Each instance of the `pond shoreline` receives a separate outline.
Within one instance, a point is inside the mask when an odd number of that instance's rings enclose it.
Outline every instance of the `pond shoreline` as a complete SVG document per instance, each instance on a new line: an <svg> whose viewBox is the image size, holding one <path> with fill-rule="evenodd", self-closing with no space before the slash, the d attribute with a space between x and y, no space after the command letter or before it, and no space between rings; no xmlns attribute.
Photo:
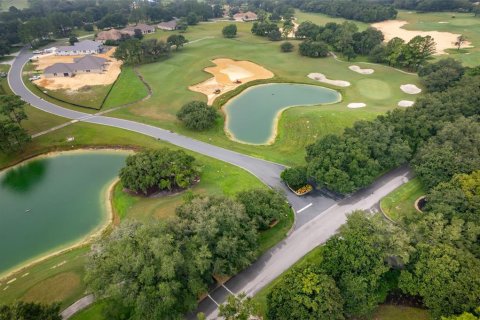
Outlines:
<svg viewBox="0 0 480 320"><path fill-rule="evenodd" d="M343 96L341 91L324 86L319 85L315 84L282 81L280 82L262 83L249 86L232 97L221 106L221 110L225 117L224 126L224 132L227 137L231 140L235 142L248 145L261 146L269 146L274 144L278 135L278 128L281 117L284 111L291 108L300 107L305 107L322 106L335 104L339 103L343 100ZM263 86L275 85L278 84L303 85L315 87L319 87L324 89L334 91L338 96L337 100L330 102L323 103L303 104L296 104L290 105L278 110L273 120L273 125L270 136L268 138L264 143L253 143L241 140L235 137L233 133L229 128L230 117L226 109L227 105L242 95L250 90Z"/></svg>
<svg viewBox="0 0 480 320"><path fill-rule="evenodd" d="M113 209L112 200L114 188L120 179L117 176L116 178L106 183L101 191L104 195L101 195L101 206L104 211L105 217L101 223L90 232L76 240L73 240L70 245L61 249L52 249L52 252L47 252L43 254L26 261L3 272L0 272L0 281L4 281L12 277L9 281L13 280L13 276L32 266L48 259L87 245L91 243L109 229L113 225L115 218L115 213ZM64 154L81 153L85 153L98 151L131 153L133 150L129 149L99 148L80 148L75 150L65 151L52 151L38 155L26 158L25 160L18 162L1 170L1 172L20 166L35 160L53 157Z"/></svg>

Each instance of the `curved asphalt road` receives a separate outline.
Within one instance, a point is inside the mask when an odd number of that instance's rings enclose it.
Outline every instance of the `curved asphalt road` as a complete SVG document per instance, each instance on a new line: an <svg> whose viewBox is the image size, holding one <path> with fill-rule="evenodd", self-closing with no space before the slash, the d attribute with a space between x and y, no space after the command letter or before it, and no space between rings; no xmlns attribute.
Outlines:
<svg viewBox="0 0 480 320"><path fill-rule="evenodd" d="M22 70L25 63L31 58L32 54L27 50L22 50L12 65L8 77L8 82L14 93L22 97L24 101L41 110L70 119L74 122L79 121L120 128L140 133L235 165L248 171L256 176L269 186L286 191L289 202L296 211L296 223L295 230L285 239L261 257L251 266L231 279L223 285L210 292L209 297L200 302L197 312L203 312L210 318L216 318L217 312L216 304L225 302L227 294L245 292L249 295L253 295L287 269L310 250L323 243L346 221L346 214L354 210L368 210L372 208L386 195L409 179L409 172L407 168L400 168L384 176L369 188L339 202L325 196L317 191L303 197L298 197L291 193L280 180L279 176L284 166L242 154L187 137L156 127L132 121L70 110L41 99L26 88L22 79ZM196 318L193 313L188 318Z"/></svg>

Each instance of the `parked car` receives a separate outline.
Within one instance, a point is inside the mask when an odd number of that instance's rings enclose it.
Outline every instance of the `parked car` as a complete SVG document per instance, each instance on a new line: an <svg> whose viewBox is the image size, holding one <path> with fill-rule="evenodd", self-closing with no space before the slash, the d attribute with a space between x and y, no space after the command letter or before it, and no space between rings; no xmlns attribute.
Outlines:
<svg viewBox="0 0 480 320"><path fill-rule="evenodd" d="M43 54L43 50L35 50L34 49L33 54Z"/></svg>
<svg viewBox="0 0 480 320"><path fill-rule="evenodd" d="M32 81L40 79L40 76L36 75L33 76L28 79L31 81Z"/></svg>

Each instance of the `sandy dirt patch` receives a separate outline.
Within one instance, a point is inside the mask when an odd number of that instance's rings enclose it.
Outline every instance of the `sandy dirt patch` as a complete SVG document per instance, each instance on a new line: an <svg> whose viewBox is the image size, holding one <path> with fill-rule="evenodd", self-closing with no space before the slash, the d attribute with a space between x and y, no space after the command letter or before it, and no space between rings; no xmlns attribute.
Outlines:
<svg viewBox="0 0 480 320"><path fill-rule="evenodd" d="M336 80L328 79L324 74L320 73L310 73L309 75L308 73L308 78L324 83L336 86L343 87L347 87L351 85L350 82L341 80Z"/></svg>
<svg viewBox="0 0 480 320"><path fill-rule="evenodd" d="M399 106L397 107L410 107L414 105L414 101L406 100L402 100L400 101L399 101L397 105Z"/></svg>
<svg viewBox="0 0 480 320"><path fill-rule="evenodd" d="M113 58L112 55L116 48L113 48L105 53L97 55L96 56L105 58L109 60L106 71L98 74L94 73L77 74L73 77L58 77L46 78L42 75L40 79L33 82L38 86L43 87L49 90L53 90L64 89L74 91L78 90L85 86L106 85L112 84L120 74L122 62ZM40 71L56 63L73 63L75 58L83 57L81 56L59 56L52 55L48 56L40 56L38 60L34 60L35 69Z"/></svg>
<svg viewBox="0 0 480 320"><path fill-rule="evenodd" d="M446 49L455 47L455 43L459 34L449 33L450 32L428 31L414 31L401 28L407 24L407 21L397 20L390 20L381 22L372 24L372 27L376 28L383 33L385 38L385 42L387 42L395 37L399 37L407 42L413 38L419 35L423 37L429 35L433 38L436 43L436 54L444 54ZM471 43L467 41L462 47L470 47Z"/></svg>
<svg viewBox="0 0 480 320"><path fill-rule="evenodd" d="M374 72L374 69L363 69L360 67L356 65L349 66L349 68L352 71L362 74L366 74L366 75L375 73Z"/></svg>
<svg viewBox="0 0 480 320"><path fill-rule="evenodd" d="M367 105L364 103L350 103L346 106L349 108L353 109L366 107Z"/></svg>
<svg viewBox="0 0 480 320"><path fill-rule="evenodd" d="M413 84L404 84L406 85L401 85L400 88L404 93L411 94L419 94L422 90L415 85Z"/></svg>
<svg viewBox="0 0 480 320"><path fill-rule="evenodd" d="M293 25L293 29L292 30L287 36L287 38L294 38L292 39L296 38L295 34L298 29L299 24L294 21L292 21ZM279 28L279 30L282 34L283 36L283 28Z"/></svg>
<svg viewBox="0 0 480 320"><path fill-rule="evenodd" d="M220 95L229 91L233 90L242 84L256 80L273 78L274 74L265 68L249 61L237 61L230 59L223 58L211 61L217 66L205 68L204 71L211 73L213 77L195 85L189 87L190 90L204 94L207 96L209 105L213 104L214 100Z"/></svg>

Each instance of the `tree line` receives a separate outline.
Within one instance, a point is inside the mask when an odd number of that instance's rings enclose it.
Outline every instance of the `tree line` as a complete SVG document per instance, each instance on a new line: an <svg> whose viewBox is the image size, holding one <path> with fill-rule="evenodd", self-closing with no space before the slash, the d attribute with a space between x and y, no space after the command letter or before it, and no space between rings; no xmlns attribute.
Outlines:
<svg viewBox="0 0 480 320"><path fill-rule="evenodd" d="M31 138L27 131L23 128L22 123L23 121L29 119L25 111L25 103L21 100L19 96L13 95L0 95L0 151L5 154L21 150Z"/></svg>
<svg viewBox="0 0 480 320"><path fill-rule="evenodd" d="M317 12L329 15L330 16L337 17L369 23L393 19L395 19L398 12L391 4L385 3L380 3L376 1L360 0L286 0L287 3L292 6L301 10L309 12Z"/></svg>
<svg viewBox="0 0 480 320"><path fill-rule="evenodd" d="M464 69L458 63L449 61L456 64L449 74L455 79L445 91L431 91L418 99L413 107L406 109L396 109L378 117L372 121L357 121L352 128L346 128L342 135L329 134L306 147L307 177L319 186L339 193L348 194L371 184L380 174L406 163L411 163L415 171L425 184L429 187L451 178L454 172L468 172L474 170L478 164L480 146L477 138L479 107L480 92L478 88L480 83L480 76L471 76L468 71L462 77L455 73L456 68ZM444 89L444 78L438 77L440 86L433 85L435 77L430 77L431 90L436 87L440 90ZM433 72L426 72L424 78L434 73L435 68L426 67ZM441 61L435 64L446 64Z"/></svg>
<svg viewBox="0 0 480 320"><path fill-rule="evenodd" d="M291 210L283 194L273 190L255 189L241 192L233 198L221 196L195 196L187 191L184 197L184 203L176 209L175 217L167 221L153 221L146 223L127 220L110 234L93 245L86 267L86 282L98 298L107 298L111 307L106 310L108 319L119 319L119 315L114 313L121 309L123 318L148 319L172 319L182 317L185 313L194 309L200 296L207 291L215 276L232 276L250 265L258 255L259 245L259 232L270 228L272 222L280 220ZM191 178L198 176L198 170L192 175L195 159L181 151L161 149L142 152L128 158L120 174L122 183L132 188L132 183L140 190L148 190L153 185L167 188L175 183L185 186L191 185Z"/></svg>
<svg viewBox="0 0 480 320"><path fill-rule="evenodd" d="M393 4L396 8L408 10L415 10L421 12L453 11L465 12L469 12L475 10L475 1L463 0L452 0L448 1L440 0L394 0Z"/></svg>
<svg viewBox="0 0 480 320"><path fill-rule="evenodd" d="M63 0L32 0L29 7L21 10L11 6L8 11L0 13L0 55L5 55L11 52L11 46L20 43L30 44L34 46L39 46L53 37L68 37L78 29L82 28L88 31L93 31L95 26L99 29L124 27L129 23L137 23L141 21L152 23L171 20L175 17L184 18L185 24L195 24L199 21L223 16L223 9L219 3L211 4L194 0L183 0L171 2L157 2L141 1L133 3L129 0L116 1L112 0L102 0L98 1L86 0L71 1Z"/></svg>

